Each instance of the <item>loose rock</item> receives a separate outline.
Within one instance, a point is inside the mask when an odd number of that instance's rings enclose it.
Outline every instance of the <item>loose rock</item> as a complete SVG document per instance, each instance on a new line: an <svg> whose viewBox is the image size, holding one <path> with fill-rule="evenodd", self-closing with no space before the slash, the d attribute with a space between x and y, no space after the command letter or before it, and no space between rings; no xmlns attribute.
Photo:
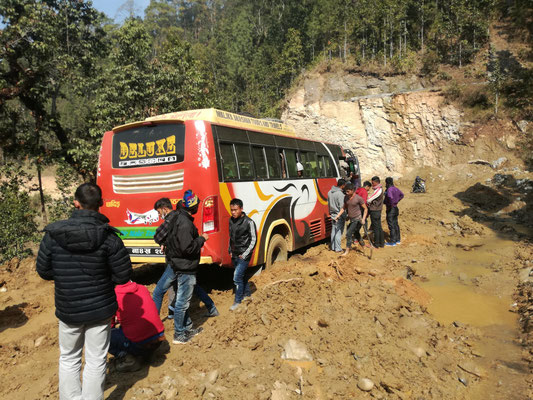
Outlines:
<svg viewBox="0 0 533 400"><path fill-rule="evenodd" d="M374 386L374 382L371 380L367 378L360 378L357 384L358 388L363 391L370 391L372 390Z"/></svg>
<svg viewBox="0 0 533 400"><path fill-rule="evenodd" d="M313 358L305 346L301 343L293 339L289 339L285 345L282 353L281 358L286 360L301 361L312 361Z"/></svg>
<svg viewBox="0 0 533 400"><path fill-rule="evenodd" d="M46 337L47 336L43 335L36 339L34 345L35 347L39 347L42 343Z"/></svg>

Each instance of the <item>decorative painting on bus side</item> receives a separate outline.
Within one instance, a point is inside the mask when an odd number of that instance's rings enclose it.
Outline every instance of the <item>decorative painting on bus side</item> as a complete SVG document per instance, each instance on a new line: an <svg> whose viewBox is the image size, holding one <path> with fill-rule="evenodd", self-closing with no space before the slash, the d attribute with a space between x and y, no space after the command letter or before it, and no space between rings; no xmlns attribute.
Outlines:
<svg viewBox="0 0 533 400"><path fill-rule="evenodd" d="M293 248L302 247L314 241L309 224L305 219L318 212L324 214L319 209L327 206L327 202L320 190L316 179L304 179L292 182L282 181L271 181L253 182L256 198L250 198L250 194L254 192L250 190L250 182L220 183L220 191L223 203L229 215L229 201L234 197L243 199L248 216L255 221L258 231L258 246L254 253L253 261L254 265L263 263L268 239L267 234L270 224L275 221L282 219L286 221L291 230L291 235L293 239ZM327 218L323 217L324 225Z"/></svg>

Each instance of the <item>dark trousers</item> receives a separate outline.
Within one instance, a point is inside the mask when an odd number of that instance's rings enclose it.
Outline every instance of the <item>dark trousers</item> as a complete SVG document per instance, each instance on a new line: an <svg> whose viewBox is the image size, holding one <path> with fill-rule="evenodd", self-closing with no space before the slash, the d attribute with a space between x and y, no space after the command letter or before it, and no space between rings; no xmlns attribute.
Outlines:
<svg viewBox="0 0 533 400"><path fill-rule="evenodd" d="M361 240L360 229L362 225L360 219L352 218L349 223L346 233L346 246L349 250L350 249L353 242L354 238L359 241Z"/></svg>
<svg viewBox="0 0 533 400"><path fill-rule="evenodd" d="M392 207L386 211L386 218L389 229L390 235L390 242L396 243L401 241L400 233L400 229L398 223L398 218L399 212L398 207Z"/></svg>
<svg viewBox="0 0 533 400"><path fill-rule="evenodd" d="M381 216L382 210L377 210L375 211L371 210L370 213L371 224L371 228L373 232L374 240L374 247L384 247L384 234L381 223Z"/></svg>

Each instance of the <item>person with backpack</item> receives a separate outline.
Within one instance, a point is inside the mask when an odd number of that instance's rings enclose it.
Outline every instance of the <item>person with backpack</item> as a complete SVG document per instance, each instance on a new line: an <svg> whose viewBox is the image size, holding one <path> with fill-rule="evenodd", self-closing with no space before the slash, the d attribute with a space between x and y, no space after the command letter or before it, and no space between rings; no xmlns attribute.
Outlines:
<svg viewBox="0 0 533 400"><path fill-rule="evenodd" d="M173 344L184 344L189 342L193 337L201 332L202 328L194 328L188 312L190 302L196 283L196 276L199 266L201 251L204 244L208 239L208 235L204 233L200 236L193 222L199 206L200 200L191 190L187 190L184 194L182 207L173 210L169 198L162 198L155 202L154 208L158 213L161 219L169 219L165 229L158 232L158 236L153 236L156 243L165 246L165 254L167 262L167 266L152 295L158 311L160 311L164 295L176 280L178 284L174 309L174 335Z"/></svg>
<svg viewBox="0 0 533 400"><path fill-rule="evenodd" d="M386 218L389 229L390 237L389 242L385 243L386 246L395 246L401 243L400 230L398 223L399 210L397 206L399 202L403 199L404 195L401 190L394 186L393 177L386 177L386 190L384 202L386 206Z"/></svg>
<svg viewBox="0 0 533 400"><path fill-rule="evenodd" d="M106 370L107 355L110 344L111 330L111 320L118 308L114 285L121 285L128 282L132 274L132 268L129 254L119 236L119 231L109 225L109 219L97 211L103 205L101 188L93 183L84 183L77 188L74 195L74 211L69 219L55 222L45 227L36 262L36 269L41 278L54 281L56 315L59 320L59 400L76 399L103 399ZM83 371L83 383L80 382L83 349L85 349L85 365Z"/></svg>

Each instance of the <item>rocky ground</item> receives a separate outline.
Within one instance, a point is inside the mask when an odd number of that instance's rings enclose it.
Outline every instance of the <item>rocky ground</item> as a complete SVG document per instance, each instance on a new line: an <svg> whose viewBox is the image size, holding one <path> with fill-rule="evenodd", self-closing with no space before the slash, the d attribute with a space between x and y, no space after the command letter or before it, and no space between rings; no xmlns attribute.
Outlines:
<svg viewBox="0 0 533 400"><path fill-rule="evenodd" d="M233 313L227 310L232 303L231 271L213 267L203 270L199 279L210 292L222 315L216 318L203 319L203 305L192 304L193 320L205 330L187 345L163 345L151 364L134 373L117 373L111 358L106 388L106 399L198 399L351 399L524 399L533 396L531 374L532 255L531 228L524 224L531 215L532 175L511 168L497 171L488 165L464 164L445 170L422 168L405 175L398 185L407 195L400 205L401 246L371 251L355 251L342 259L331 253L323 242L292 255L289 260L253 278L253 301ZM57 398L57 321L54 315L52 283L41 281L34 271L34 258L5 264L0 269L0 361L3 366L0 397L22 399ZM159 266L148 265L137 268L133 279L153 289L163 269ZM427 194L408 194L415 175L427 178ZM172 337L172 321L165 321L168 337Z"/></svg>

